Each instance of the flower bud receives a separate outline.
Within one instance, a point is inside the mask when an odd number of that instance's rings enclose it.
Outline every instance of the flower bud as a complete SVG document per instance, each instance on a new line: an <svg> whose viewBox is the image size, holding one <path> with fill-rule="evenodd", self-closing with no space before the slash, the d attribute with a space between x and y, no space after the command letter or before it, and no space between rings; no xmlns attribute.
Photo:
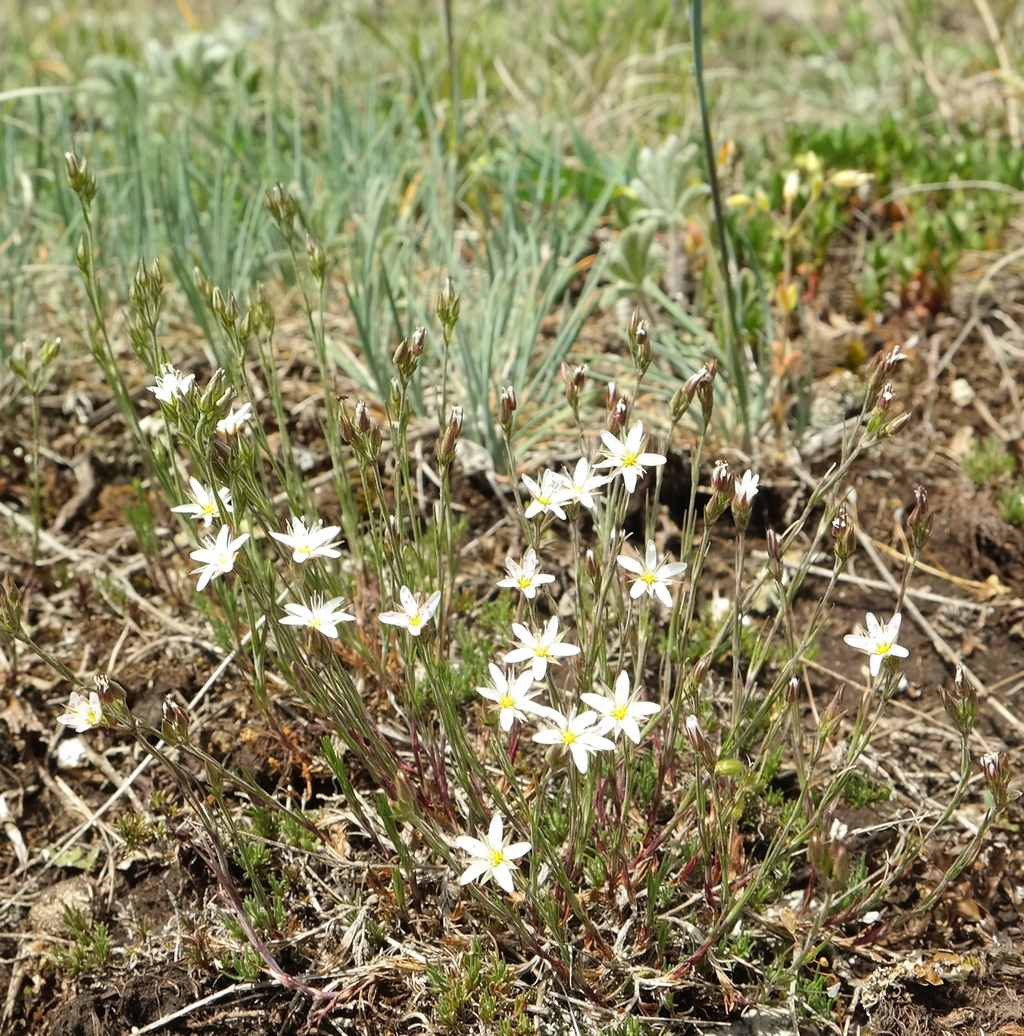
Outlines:
<svg viewBox="0 0 1024 1036"><path fill-rule="evenodd" d="M959 664L956 668L951 686L940 685L940 698L947 714L962 737L966 738L972 730L979 711L979 706L976 688L965 681L963 669Z"/></svg>
<svg viewBox="0 0 1024 1036"><path fill-rule="evenodd" d="M933 519L928 506L928 494L925 486L919 486L914 489L916 502L909 516L907 522L915 548L919 551L923 549L930 536Z"/></svg>
<svg viewBox="0 0 1024 1036"><path fill-rule="evenodd" d="M714 385L717 373L717 360L712 358L695 377L699 378L696 387L696 393L701 405L704 428L709 428L714 405Z"/></svg>
<svg viewBox="0 0 1024 1036"><path fill-rule="evenodd" d="M647 320L641 318L638 306L632 313L628 330L628 336L631 354L636 371L641 377L645 374L651 363L653 354L650 342L649 327Z"/></svg>
<svg viewBox="0 0 1024 1036"><path fill-rule="evenodd" d="M460 299L455 288L454 282L450 276L446 278L445 284L436 301L436 314L442 326L446 342L450 340L459 317L460 307Z"/></svg>
<svg viewBox="0 0 1024 1036"><path fill-rule="evenodd" d="M784 570L781 553L781 546L777 532L772 526L768 526L765 531L768 560L768 569L774 580L781 585L783 580Z"/></svg>
<svg viewBox="0 0 1024 1036"><path fill-rule="evenodd" d="M999 751L981 758L980 763L994 801L995 808L999 810L1005 807L1010 800L1008 787L1011 774L1009 767L1009 761L1006 753Z"/></svg>
<svg viewBox="0 0 1024 1036"><path fill-rule="evenodd" d="M0 631L10 636L17 636L21 630L21 594L9 571L5 572L0 583Z"/></svg>
<svg viewBox="0 0 1024 1036"><path fill-rule="evenodd" d="M831 524L831 530L834 541L834 555L838 563L843 563L852 555L856 546L856 531L847 505L843 503L838 507Z"/></svg>
<svg viewBox="0 0 1024 1036"><path fill-rule="evenodd" d="M784 699L787 705L793 705L797 703L799 694L800 685L800 681L797 676L793 676L788 682L784 691Z"/></svg>
<svg viewBox="0 0 1024 1036"><path fill-rule="evenodd" d="M718 461L713 470L711 478L712 498L705 507L705 520L708 524L712 524L719 519L732 502L734 492L735 478L728 464L723 461Z"/></svg>
<svg viewBox="0 0 1024 1036"><path fill-rule="evenodd" d="M589 579L596 585L600 582L600 570L593 549L587 549L584 556L584 569Z"/></svg>
<svg viewBox="0 0 1024 1036"><path fill-rule="evenodd" d="M437 455L439 464L445 467L451 463L455 456L457 444L462 432L464 416L463 408L459 406L452 406L448 422L437 446Z"/></svg>
<svg viewBox="0 0 1024 1036"><path fill-rule="evenodd" d="M839 189L856 190L870 182L872 178L871 174L851 169L844 169L834 173L829 177L828 182Z"/></svg>
<svg viewBox="0 0 1024 1036"><path fill-rule="evenodd" d="M171 745L187 744L189 740L189 719L187 713L180 704L168 697L162 702L162 712L161 735L166 742Z"/></svg>
<svg viewBox="0 0 1024 1036"><path fill-rule="evenodd" d="M88 212L97 192L97 185L95 176L89 167L87 160L73 150L64 153L68 182L73 192L77 195L84 210Z"/></svg>
<svg viewBox="0 0 1024 1036"><path fill-rule="evenodd" d="M782 193L783 199L787 206L792 204L798 195L800 184L800 175L798 170L791 170L785 178L783 185Z"/></svg>
<svg viewBox="0 0 1024 1036"><path fill-rule="evenodd" d="M297 211L297 206L294 199L281 183L277 182L273 188L267 192L265 203L267 209L279 232L287 239L291 239L294 229L293 225Z"/></svg>
<svg viewBox="0 0 1024 1036"><path fill-rule="evenodd" d="M609 415L607 423L607 427L612 433L616 433L622 430L626 423L628 415L629 403L629 398L624 396L619 398L614 408Z"/></svg>
<svg viewBox="0 0 1024 1036"><path fill-rule="evenodd" d="M513 422L513 415L517 408L517 400L513 386L507 386L501 390L499 402L499 423L502 428L508 430Z"/></svg>
<svg viewBox="0 0 1024 1036"><path fill-rule="evenodd" d="M823 709L819 718L819 726L818 730L819 736L822 741L830 739L835 735L845 713L842 707L845 685L840 685L832 698Z"/></svg>
<svg viewBox="0 0 1024 1036"><path fill-rule="evenodd" d="M364 400L359 400L356 405L354 412L354 424L359 433L365 434L369 433L373 425L367 406Z"/></svg>
<svg viewBox="0 0 1024 1036"><path fill-rule="evenodd" d="M613 381L609 381L606 388L605 398L606 408L609 412L613 412L618 404L620 399L616 383Z"/></svg>
<svg viewBox="0 0 1024 1036"><path fill-rule="evenodd" d="M306 237L306 247L309 270L314 279L321 287L324 283L327 261L326 253L322 245L314 240L307 232Z"/></svg>

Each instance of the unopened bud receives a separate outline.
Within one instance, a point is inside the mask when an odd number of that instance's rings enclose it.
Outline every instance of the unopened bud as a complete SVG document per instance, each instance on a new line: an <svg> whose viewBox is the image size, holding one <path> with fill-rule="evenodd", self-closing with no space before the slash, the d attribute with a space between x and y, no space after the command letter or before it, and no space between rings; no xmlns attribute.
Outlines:
<svg viewBox="0 0 1024 1036"><path fill-rule="evenodd" d="M784 691L784 699L787 705L793 705L797 703L799 694L800 685L800 681L797 676L793 676L788 682Z"/></svg>
<svg viewBox="0 0 1024 1036"><path fill-rule="evenodd" d="M632 313L628 331L628 336L632 358L638 375L642 377L649 367L652 360L652 351L650 340L648 322L640 316L640 311L637 306Z"/></svg>
<svg viewBox="0 0 1024 1036"><path fill-rule="evenodd" d="M842 707L845 689L845 685L841 685L821 712L818 731L822 741L831 739L837 731L845 712Z"/></svg>
<svg viewBox="0 0 1024 1036"><path fill-rule="evenodd" d="M414 357L419 357L422 353L424 349L426 330L423 325L416 325L410 340L410 348L411 352Z"/></svg>
<svg viewBox="0 0 1024 1036"><path fill-rule="evenodd" d="M851 169L847 169L838 171L830 176L828 182L839 189L852 190L856 190L870 182L872 178L871 174Z"/></svg>
<svg viewBox="0 0 1024 1036"><path fill-rule="evenodd" d="M60 351L62 340L59 336L54 338L46 339L42 345L40 359L41 366L45 368L51 364L57 357Z"/></svg>
<svg viewBox="0 0 1024 1036"><path fill-rule="evenodd" d="M446 341L450 341L453 332L459 317L460 307L460 299L455 288L454 282L450 276L446 278L445 284L436 301L436 314L442 326Z"/></svg>
<svg viewBox="0 0 1024 1036"><path fill-rule="evenodd" d="M788 205L791 205L798 195L800 184L800 175L798 170L792 170L787 175L784 181L782 193L784 202Z"/></svg>
<svg viewBox="0 0 1024 1036"><path fill-rule="evenodd" d="M620 398L615 381L609 381L606 387L605 400L606 409L610 412L614 411L619 402Z"/></svg>
<svg viewBox="0 0 1024 1036"><path fill-rule="evenodd" d="M189 720L188 715L181 705L168 697L162 702L162 714L161 735L166 742L171 745L186 744L189 740Z"/></svg>
<svg viewBox="0 0 1024 1036"><path fill-rule="evenodd" d="M326 254L322 245L316 241L307 233L306 238L306 248L309 267L311 274L318 284L322 286L324 281L327 262Z"/></svg>
<svg viewBox="0 0 1024 1036"><path fill-rule="evenodd" d="M354 424L359 433L365 434L369 433L373 425L366 403L362 400L358 400L354 412Z"/></svg>
<svg viewBox="0 0 1024 1036"><path fill-rule="evenodd" d="M198 266L193 269L193 281L196 288L206 303L212 308L214 286L211 281L207 276Z"/></svg>
<svg viewBox="0 0 1024 1036"><path fill-rule="evenodd" d="M947 714L962 737L967 737L973 728L979 709L977 691L973 685L965 681L963 668L957 665L951 686L944 685L940 686L940 698Z"/></svg>
<svg viewBox="0 0 1024 1036"><path fill-rule="evenodd" d="M912 540L917 550L922 550L930 537L932 522L932 516L929 510L927 489L923 486L917 486L915 490L915 505L908 518L907 523L911 533Z"/></svg>
<svg viewBox="0 0 1024 1036"><path fill-rule="evenodd" d="M695 753L707 762L713 765L714 761L714 750L701 726L698 717L690 713L686 718L684 725L686 736Z"/></svg>
<svg viewBox="0 0 1024 1036"><path fill-rule="evenodd" d="M513 386L507 386L501 390L499 401L499 425L507 430L511 426L513 419L513 415L517 408L517 401L515 392Z"/></svg>
<svg viewBox="0 0 1024 1036"><path fill-rule="evenodd" d="M10 636L17 636L21 630L21 594L9 571L5 572L0 583L0 631Z"/></svg>
<svg viewBox="0 0 1024 1036"><path fill-rule="evenodd" d="M696 393L700 402L705 429L709 428L714 406L714 385L717 373L717 359L712 359L699 373L699 380L696 386Z"/></svg>
<svg viewBox="0 0 1024 1036"><path fill-rule="evenodd" d="M613 433L617 433L625 426L628 416L629 402L628 397L620 397L614 408L610 413L607 422L608 429Z"/></svg>
<svg viewBox="0 0 1024 1036"><path fill-rule="evenodd" d="M1009 792L1008 788L1010 777L1009 760L1006 753L1000 751L982 757L980 761L982 769L992 795L996 809L1003 809L1009 801Z"/></svg>
<svg viewBox="0 0 1024 1036"><path fill-rule="evenodd" d="M291 239L294 229L294 221L297 211L297 207L294 199L281 183L277 182L273 188L267 192L265 203L267 209L271 217L281 234L287 239Z"/></svg>
<svg viewBox="0 0 1024 1036"><path fill-rule="evenodd" d="M584 568L588 577L595 585L599 582L600 576L600 570L593 549L587 549L584 558Z"/></svg>
<svg viewBox="0 0 1024 1036"><path fill-rule="evenodd" d="M585 383L586 366L581 364L573 367L564 359L561 364L561 374L565 387L565 396L574 414L576 414L581 391Z"/></svg>
<svg viewBox="0 0 1024 1036"><path fill-rule="evenodd" d="M448 422L438 443L437 454L439 464L446 467L451 463L455 456L457 444L462 432L464 416L463 408L459 406L452 406Z"/></svg>
<svg viewBox="0 0 1024 1036"><path fill-rule="evenodd" d="M72 150L65 153L65 160L69 186L78 197L84 210L88 212L97 192L97 185L95 176L89 167L87 160Z"/></svg>
<svg viewBox="0 0 1024 1036"><path fill-rule="evenodd" d="M778 535L773 527L769 526L765 529L766 544L768 559L768 569L774 580L781 585L784 572L781 553L781 546Z"/></svg>
<svg viewBox="0 0 1024 1036"><path fill-rule="evenodd" d="M834 554L837 562L842 563L852 555L856 546L856 531L846 503L841 503L838 508L831 524L831 530L834 541Z"/></svg>
<svg viewBox="0 0 1024 1036"><path fill-rule="evenodd" d="M734 494L735 478L728 464L723 461L718 461L713 470L711 478L712 497L705 508L705 522L712 524L719 519L732 502Z"/></svg>

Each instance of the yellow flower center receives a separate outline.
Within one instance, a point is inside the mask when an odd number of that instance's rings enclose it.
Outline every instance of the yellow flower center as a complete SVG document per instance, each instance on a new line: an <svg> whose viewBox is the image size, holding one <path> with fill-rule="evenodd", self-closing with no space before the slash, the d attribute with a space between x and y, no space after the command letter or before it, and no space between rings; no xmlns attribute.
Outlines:
<svg viewBox="0 0 1024 1036"><path fill-rule="evenodd" d="M619 706L611 712L611 715L615 720L620 721L624 720L627 716L628 712L628 703L627 705Z"/></svg>
<svg viewBox="0 0 1024 1036"><path fill-rule="evenodd" d="M505 855L503 849L491 849L490 853L491 867L497 867L505 862Z"/></svg>
<svg viewBox="0 0 1024 1036"><path fill-rule="evenodd" d="M516 703L512 697L507 694L504 694L499 701L500 707L504 709L510 709L514 707Z"/></svg>
<svg viewBox="0 0 1024 1036"><path fill-rule="evenodd" d="M564 745L573 745L578 739L577 735L569 729L563 732L562 738Z"/></svg>

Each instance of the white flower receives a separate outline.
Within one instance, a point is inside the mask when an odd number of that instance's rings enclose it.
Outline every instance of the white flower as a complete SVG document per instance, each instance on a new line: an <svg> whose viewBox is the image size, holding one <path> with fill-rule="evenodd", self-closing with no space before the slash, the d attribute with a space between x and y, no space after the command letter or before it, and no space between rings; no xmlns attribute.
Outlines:
<svg viewBox="0 0 1024 1036"><path fill-rule="evenodd" d="M867 613L867 628L866 635L845 635L844 640L847 645L870 655L869 668L872 677L878 676L883 660L888 656L904 658L909 656L909 651L896 643L901 622L901 614L896 612L888 624L882 625L872 613Z"/></svg>
<svg viewBox="0 0 1024 1036"><path fill-rule="evenodd" d="M464 885L479 879L484 883L492 878L505 891L511 894L514 890L512 870L518 865L514 862L532 849L529 842L508 843L504 837L502 816L495 814L491 820L487 834L481 839L464 836L456 837L455 844L472 857L469 865L459 878L459 884Z"/></svg>
<svg viewBox="0 0 1024 1036"><path fill-rule="evenodd" d="M528 476L523 475L523 481L531 495L533 501L526 507L525 516L529 519L538 514L551 513L564 521L567 516L562 504L569 502L570 497L566 490L561 477L554 471L547 469L542 473L540 484Z"/></svg>
<svg viewBox="0 0 1024 1036"><path fill-rule="evenodd" d="M226 417L219 421L216 426L216 431L229 437L237 434L245 423L252 418L252 403L244 403L237 411L233 408Z"/></svg>
<svg viewBox="0 0 1024 1036"><path fill-rule="evenodd" d="M584 711L576 715L565 716L555 710L545 709L542 716L556 725L535 733L532 740L541 744L562 745L570 751L573 761L580 773L587 773L590 756L600 751L614 749L614 742L603 736L602 728L593 726L600 718L596 711Z"/></svg>
<svg viewBox="0 0 1024 1036"><path fill-rule="evenodd" d="M741 477L735 480L733 501L735 507L749 507L758 491L759 476L748 469Z"/></svg>
<svg viewBox="0 0 1024 1036"><path fill-rule="evenodd" d="M93 690L88 697L78 692L72 692L68 703L63 714L58 717L57 721L74 728L76 732L81 733L98 726L103 722L101 701L98 693Z"/></svg>
<svg viewBox="0 0 1024 1036"><path fill-rule="evenodd" d="M207 537L203 542L202 548L190 552L190 559L200 563L201 567L191 574L199 576L197 590L201 592L214 577L231 572L238 552L243 544L249 539L249 533L231 540L231 529L226 525L222 525L215 539Z"/></svg>
<svg viewBox="0 0 1024 1036"><path fill-rule="evenodd" d="M567 502L577 503L590 510L594 505L593 492L611 481L612 476L595 474L586 458L579 458L572 474L566 471L560 478L567 495Z"/></svg>
<svg viewBox="0 0 1024 1036"><path fill-rule="evenodd" d="M597 468L613 467L612 476L621 475L627 490L631 495L635 489L637 480L645 475L644 465L655 466L662 465L667 461L664 455L643 452L648 437L644 434L642 422L637 421L629 431L625 441L621 441L608 431L602 431L601 436L605 449L606 458L597 464Z"/></svg>
<svg viewBox="0 0 1024 1036"><path fill-rule="evenodd" d="M498 666L492 663L488 665L492 686L475 688L480 695L495 703L499 710L499 726L504 731L510 730L514 720L526 721L528 712L536 713L540 707L534 700L537 691L533 689L534 682L531 671L527 670L510 681L510 674L502 671Z"/></svg>
<svg viewBox="0 0 1024 1036"><path fill-rule="evenodd" d="M299 517L291 517L290 522L290 533L271 532L270 535L293 550L293 561L300 564L314 557L338 558L341 553L335 549L338 541L330 542L341 529L336 526L323 527L319 519L307 528L304 522Z"/></svg>
<svg viewBox="0 0 1024 1036"><path fill-rule="evenodd" d="M193 503L176 506L171 508L172 512L187 514L203 522L205 527L209 527L214 519L221 515L217 502L219 498L226 513L233 513L234 509L231 500L231 493L229 487L221 487L214 493L193 477L189 478Z"/></svg>
<svg viewBox="0 0 1024 1036"><path fill-rule="evenodd" d="M507 653L502 660L507 663L513 664L530 660L532 667L532 672L534 680L544 680L548 663L557 664L559 658L573 656L581 652L578 646L561 643L560 639L564 634L558 632L558 616L553 616L548 621L542 634L535 634L526 627L518 623L511 624L513 633L522 646Z"/></svg>
<svg viewBox="0 0 1024 1036"><path fill-rule="evenodd" d="M507 558L505 564L508 577L499 581L496 586L503 588L519 589L527 599L535 599L539 586L554 582L555 576L538 572L539 562L535 549L530 547L519 564L511 558Z"/></svg>
<svg viewBox="0 0 1024 1036"><path fill-rule="evenodd" d="M171 403L178 396L184 396L188 394L193 386L195 374L189 374L184 376L171 365L167 364L161 366L161 373L156 378L156 385L148 388L160 402Z"/></svg>
<svg viewBox="0 0 1024 1036"><path fill-rule="evenodd" d="M602 733L611 733L614 738L622 731L634 744L639 744L641 733L638 722L661 711L661 707L656 703L641 701L632 696L629 674L623 671L616 680L613 697L609 698L589 692L581 694L581 700L592 708L603 718L599 728L603 727Z"/></svg>
<svg viewBox="0 0 1024 1036"><path fill-rule="evenodd" d="M311 600L309 607L291 603L283 605L288 616L279 619L280 624L304 626L321 633L332 640L338 636L337 624L341 622L355 621L355 617L339 607L345 598L337 597L324 602L321 595L315 595Z"/></svg>
<svg viewBox="0 0 1024 1036"><path fill-rule="evenodd" d="M411 634L418 637L424 626L434 614L440 602L441 596L440 591L435 591L421 604L419 600L408 587L403 584L400 588L400 600L403 611L389 611L379 615L379 622L404 628Z"/></svg>
<svg viewBox="0 0 1024 1036"><path fill-rule="evenodd" d="M635 600L645 593L652 597L656 597L667 607L671 607L672 602L669 588L674 582L674 577L681 575L687 570L687 564L679 562L670 563L664 558L658 559L654 540L647 540L645 556L640 560L624 555L617 556L617 563L623 568L635 575L630 590L630 597Z"/></svg>

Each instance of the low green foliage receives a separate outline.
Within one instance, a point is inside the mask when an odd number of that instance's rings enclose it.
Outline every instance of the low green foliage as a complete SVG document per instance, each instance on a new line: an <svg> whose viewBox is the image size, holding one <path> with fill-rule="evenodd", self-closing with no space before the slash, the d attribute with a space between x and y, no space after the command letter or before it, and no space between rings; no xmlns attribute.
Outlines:
<svg viewBox="0 0 1024 1036"><path fill-rule="evenodd" d="M112 948L109 932L104 923L91 919L85 911L74 907L67 907L62 915L67 928L68 944L55 946L51 956L56 969L74 976L102 971L109 965Z"/></svg>

